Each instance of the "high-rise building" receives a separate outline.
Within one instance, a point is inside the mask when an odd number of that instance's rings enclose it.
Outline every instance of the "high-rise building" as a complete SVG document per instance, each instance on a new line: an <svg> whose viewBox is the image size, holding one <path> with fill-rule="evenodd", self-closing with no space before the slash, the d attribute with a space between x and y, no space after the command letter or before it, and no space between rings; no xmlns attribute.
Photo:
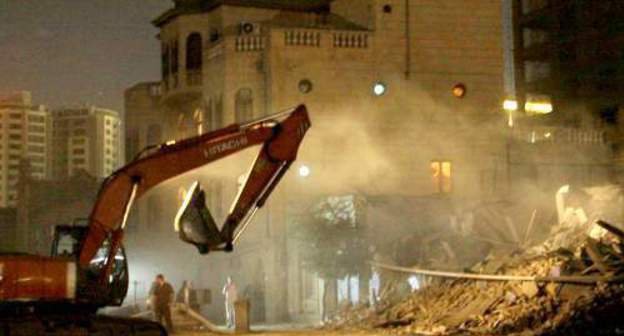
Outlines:
<svg viewBox="0 0 624 336"><path fill-rule="evenodd" d="M26 169L32 178L41 179L47 177L49 170L48 166L49 152L48 136L50 129L49 115L47 109L42 105L33 106L30 92L23 91L0 96L0 207L15 207L17 203L17 184L21 169Z"/></svg>
<svg viewBox="0 0 624 336"><path fill-rule="evenodd" d="M53 127L52 140L52 148L54 155L52 159L52 172L54 178L62 178L74 175L77 170L83 170L95 177L106 177L122 164L121 123L119 113L113 110L90 106L90 107L58 109L52 112Z"/></svg>
<svg viewBox="0 0 624 336"><path fill-rule="evenodd" d="M617 122L617 115L624 101L620 93L624 86L624 67L621 60L624 55L624 30L619 20L613 19L624 13L624 3L619 0L586 1L580 0L513 0L516 80L516 87L520 101L531 100L532 96L547 96L551 99L556 119L572 125L613 124Z"/></svg>

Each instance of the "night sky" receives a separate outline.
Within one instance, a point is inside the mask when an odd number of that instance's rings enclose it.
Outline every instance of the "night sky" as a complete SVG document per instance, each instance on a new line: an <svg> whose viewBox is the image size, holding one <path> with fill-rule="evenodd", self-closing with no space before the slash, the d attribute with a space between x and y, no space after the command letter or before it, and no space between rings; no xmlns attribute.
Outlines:
<svg viewBox="0 0 624 336"><path fill-rule="evenodd" d="M159 79L159 44L156 38L157 30L151 24L151 20L173 5L171 0L0 0L0 92L23 90L32 91L34 102L52 107L79 105L87 103L123 111L123 90L138 82Z"/></svg>

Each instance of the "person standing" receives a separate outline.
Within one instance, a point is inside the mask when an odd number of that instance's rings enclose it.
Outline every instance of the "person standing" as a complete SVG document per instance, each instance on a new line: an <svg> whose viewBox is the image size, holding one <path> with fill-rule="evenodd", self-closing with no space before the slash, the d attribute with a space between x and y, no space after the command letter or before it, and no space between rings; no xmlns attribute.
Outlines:
<svg viewBox="0 0 624 336"><path fill-rule="evenodd" d="M182 287L179 291L177 295L176 302L185 304L189 308L196 312L200 312L200 306L197 295L197 291L194 289L191 281L185 280L183 283Z"/></svg>
<svg viewBox="0 0 624 336"><path fill-rule="evenodd" d="M222 292L225 297L226 321L228 329L235 325L234 324L235 319L234 304L236 302L238 294L236 286L232 280L232 279L229 275L223 288Z"/></svg>
<svg viewBox="0 0 624 336"><path fill-rule="evenodd" d="M171 315L171 305L173 302L174 294L174 290L172 286L167 282L162 274L158 274L155 281L156 285L155 285L153 293L154 301L153 305L156 319L159 323L163 324L163 320L164 320L166 327L169 332L173 332L173 325Z"/></svg>

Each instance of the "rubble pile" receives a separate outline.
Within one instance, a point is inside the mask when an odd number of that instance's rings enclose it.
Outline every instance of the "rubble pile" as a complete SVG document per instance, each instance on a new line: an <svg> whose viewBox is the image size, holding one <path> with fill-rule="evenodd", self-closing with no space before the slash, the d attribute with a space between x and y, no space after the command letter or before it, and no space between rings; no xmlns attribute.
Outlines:
<svg viewBox="0 0 624 336"><path fill-rule="evenodd" d="M552 229L549 238L537 246L514 251L503 255L493 253L483 261L453 277L431 277L420 275L430 283L400 300L390 299L393 288L384 290L381 302L371 307L363 306L346 308L338 314L332 326L340 328L357 327L384 328L400 334L423 335L607 335L624 334L624 320L620 317L624 304L624 231L616 226L594 218L574 209L569 209ZM506 278L493 280L467 279L472 276L488 275ZM423 274L419 269L413 269L413 274Z"/></svg>

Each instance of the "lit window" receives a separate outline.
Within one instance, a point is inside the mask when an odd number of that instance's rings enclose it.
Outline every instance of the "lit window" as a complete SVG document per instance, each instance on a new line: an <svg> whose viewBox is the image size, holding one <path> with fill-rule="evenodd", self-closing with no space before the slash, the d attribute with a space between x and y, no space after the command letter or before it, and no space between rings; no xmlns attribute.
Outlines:
<svg viewBox="0 0 624 336"><path fill-rule="evenodd" d="M436 192L441 193L450 193L452 190L452 165L450 161L432 161L430 164L432 177L432 181Z"/></svg>

